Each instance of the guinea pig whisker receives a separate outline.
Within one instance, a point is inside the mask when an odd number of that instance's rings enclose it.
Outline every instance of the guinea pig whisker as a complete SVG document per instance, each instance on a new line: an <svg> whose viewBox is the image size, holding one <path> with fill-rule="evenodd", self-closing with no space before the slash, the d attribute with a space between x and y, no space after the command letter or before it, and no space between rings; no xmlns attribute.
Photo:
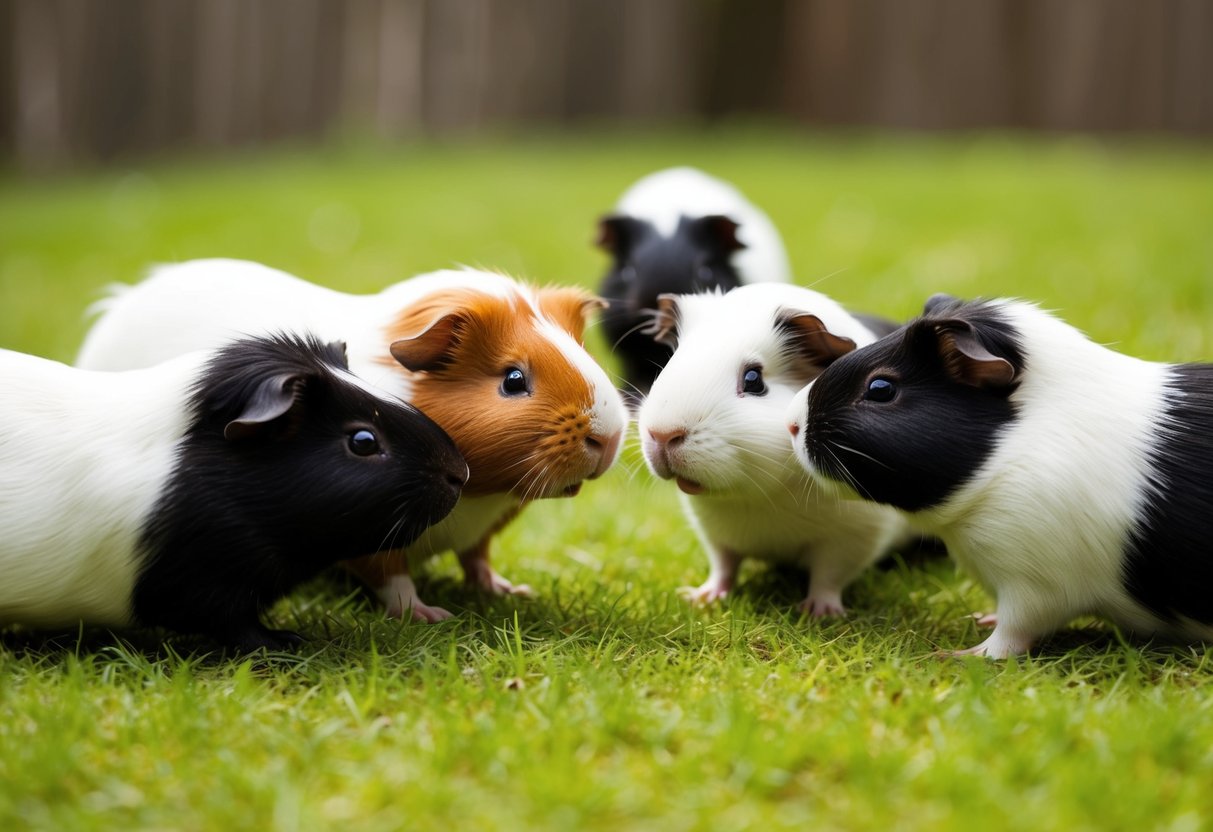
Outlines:
<svg viewBox="0 0 1213 832"><path fill-rule="evenodd" d="M643 331L651 326L653 321L645 320L627 330L612 344L611 350L616 351L622 341L629 336L639 331Z"/></svg>
<svg viewBox="0 0 1213 832"><path fill-rule="evenodd" d="M847 452L867 459L880 466L892 471L895 469L870 455L859 451L856 449L841 444L834 441L832 444L839 449Z"/></svg>
<svg viewBox="0 0 1213 832"><path fill-rule="evenodd" d="M827 451L837 464L844 483L851 487L856 493L866 496L867 492L860 485L858 481L849 470L845 464L832 447L830 442L827 440L822 442L822 447Z"/></svg>

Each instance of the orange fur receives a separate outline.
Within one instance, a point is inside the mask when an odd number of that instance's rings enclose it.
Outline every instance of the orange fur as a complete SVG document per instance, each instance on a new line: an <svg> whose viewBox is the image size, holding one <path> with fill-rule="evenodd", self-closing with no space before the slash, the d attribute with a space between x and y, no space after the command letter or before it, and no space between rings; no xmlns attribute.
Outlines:
<svg viewBox="0 0 1213 832"><path fill-rule="evenodd" d="M386 329L399 370L412 373L416 384L409 400L449 432L470 466L471 477L463 492L471 497L508 491L523 499L557 495L587 477L594 468L584 442L590 435L591 391L579 370L562 354L560 347L536 331L535 311L522 295L504 299L469 289L451 289L435 293L406 310ZM561 288L537 291L539 313L580 343L587 314L597 300L581 290ZM530 395L502 396L501 383L509 368L520 368L528 378Z"/></svg>

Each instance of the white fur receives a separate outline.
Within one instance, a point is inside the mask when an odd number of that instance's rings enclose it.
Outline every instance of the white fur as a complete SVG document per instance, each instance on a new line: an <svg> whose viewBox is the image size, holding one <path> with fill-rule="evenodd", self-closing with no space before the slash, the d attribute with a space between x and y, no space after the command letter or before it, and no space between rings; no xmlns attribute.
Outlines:
<svg viewBox="0 0 1213 832"><path fill-rule="evenodd" d="M59 363L9 351L0 351L0 623L22 623L38 626L65 626L82 620L109 627L131 624L131 597L141 564L136 546L143 527L175 463L176 448L188 425L188 392L205 356L193 354L153 368L123 373L96 373L71 368Z"/></svg>
<svg viewBox="0 0 1213 832"><path fill-rule="evenodd" d="M780 235L767 215L747 200L735 187L693 168L676 167L649 174L632 185L620 199L616 207L616 212L651 222L659 233L666 237L674 235L681 217L698 217L718 214L727 216L739 225L737 237L746 247L734 253L731 259L743 283L772 281L788 283L791 279L791 269Z"/></svg>
<svg viewBox="0 0 1213 832"><path fill-rule="evenodd" d="M789 402L802 386L790 372L774 324L780 310L806 311L819 317L832 333L852 338L862 346L876 337L834 301L816 292L791 285L768 283L740 287L729 293L679 296L678 346L640 409L639 426L646 459L654 473L681 476L705 487L704 494L683 494L683 505L708 554L712 575L692 596L707 600L727 594L740 557L796 562L811 570L810 592L801 608L816 614L842 613L841 590L907 533L906 525L892 509L830 496L817 487L797 462L788 441L786 414ZM768 392L765 396L738 395L741 373L749 363L762 364ZM665 471L652 432L686 431L685 440Z"/></svg>
<svg viewBox="0 0 1213 832"><path fill-rule="evenodd" d="M1020 334L1026 367L1011 399L1018 416L1002 435L993 454L961 489L941 506L911 515L913 524L940 537L960 566L975 576L996 599L996 627L988 639L966 652L1000 658L1028 650L1036 639L1085 614L1100 615L1134 632L1213 638L1213 628L1186 625L1178 631L1168 630L1125 591L1121 578L1125 544L1151 491L1149 455L1165 410L1164 389L1168 365L1139 360L1096 345L1073 327L1025 302L998 301L1001 310ZM788 414L804 425L805 393Z"/></svg>
<svg viewBox="0 0 1213 832"><path fill-rule="evenodd" d="M438 271L410 278L371 295L352 295L324 288L257 263L214 258L158 267L141 285L122 289L97 305L103 314L88 334L77 364L102 370L144 366L185 350L217 346L237 336L278 331L311 331L324 340L345 340L351 372L385 393L408 400L413 390L409 374L383 361L389 354L384 330L407 306L437 290L465 288L510 300L531 315L537 332L554 343L590 386L594 404L589 417L595 434L606 436L620 434L626 427L626 409L605 372L568 333L543 318L534 291L501 274L468 269ZM421 559L449 550L465 552L522 503L513 494L461 498L455 509L406 550L411 559ZM392 612L408 607L417 594L411 583L396 590L383 589ZM618 452L618 444L600 469L610 466Z"/></svg>

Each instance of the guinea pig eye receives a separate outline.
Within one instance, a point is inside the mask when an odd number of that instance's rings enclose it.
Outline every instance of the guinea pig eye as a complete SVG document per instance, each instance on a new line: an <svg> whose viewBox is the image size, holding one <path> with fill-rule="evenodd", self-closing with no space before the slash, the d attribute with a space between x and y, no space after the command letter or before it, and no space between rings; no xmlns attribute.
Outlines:
<svg viewBox="0 0 1213 832"><path fill-rule="evenodd" d="M527 378L523 371L517 368L511 368L506 371L501 387L502 394L506 396L513 396L524 395L528 393Z"/></svg>
<svg viewBox="0 0 1213 832"><path fill-rule="evenodd" d="M633 265L628 265L621 268L620 275L624 281L631 282L635 280L637 275L637 270Z"/></svg>
<svg viewBox="0 0 1213 832"><path fill-rule="evenodd" d="M767 388L763 379L762 370L756 367L750 367L743 372L741 390L742 394L759 395L763 395L767 392Z"/></svg>
<svg viewBox="0 0 1213 832"><path fill-rule="evenodd" d="M362 456L368 456L377 453L379 449L379 444L376 436L372 431L365 429L359 429L350 434L348 442L350 450L357 455Z"/></svg>
<svg viewBox="0 0 1213 832"><path fill-rule="evenodd" d="M869 382L864 398L867 400L879 403L885 403L891 401L896 394L897 390L896 385L890 380L883 378L875 378Z"/></svg>
<svg viewBox="0 0 1213 832"><path fill-rule="evenodd" d="M707 284L711 283L714 277L714 273L711 267L705 265L698 267L696 274L697 279L700 283Z"/></svg>

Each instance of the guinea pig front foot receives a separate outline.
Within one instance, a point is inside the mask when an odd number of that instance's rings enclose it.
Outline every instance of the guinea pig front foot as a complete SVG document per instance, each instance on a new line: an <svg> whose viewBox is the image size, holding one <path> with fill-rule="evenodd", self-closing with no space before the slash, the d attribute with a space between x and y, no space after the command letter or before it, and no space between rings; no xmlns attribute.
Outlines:
<svg viewBox="0 0 1213 832"><path fill-rule="evenodd" d="M806 598L797 605L797 610L803 615L815 618L845 617L847 611L841 599L840 591L828 591L826 592L810 592Z"/></svg>
<svg viewBox="0 0 1213 832"><path fill-rule="evenodd" d="M464 572L465 584L469 587L481 592L496 596L516 595L517 596L532 597L534 593L531 587L525 584L514 584L493 569L486 555L480 552L480 546L472 552L461 555L459 559Z"/></svg>
<svg viewBox="0 0 1213 832"><path fill-rule="evenodd" d="M980 656L995 660L999 660L1026 653L1032 648L1033 640L1030 638L1002 633L996 627L991 636L979 644L967 649L952 651L941 651L937 655L947 658L952 657Z"/></svg>
<svg viewBox="0 0 1213 832"><path fill-rule="evenodd" d="M431 623L452 618L453 614L442 608L428 605L421 601L414 582L408 574L394 574L386 583L375 591L384 603L388 618L401 619L408 615L412 620L427 623Z"/></svg>
<svg viewBox="0 0 1213 832"><path fill-rule="evenodd" d="M722 577L712 576L698 587L684 586L678 588L677 593L684 600L695 605L708 605L727 597L732 588L732 581Z"/></svg>
<svg viewBox="0 0 1213 832"><path fill-rule="evenodd" d="M997 627L998 617L996 613L992 613L972 612L969 617L973 619L977 626L985 629Z"/></svg>

